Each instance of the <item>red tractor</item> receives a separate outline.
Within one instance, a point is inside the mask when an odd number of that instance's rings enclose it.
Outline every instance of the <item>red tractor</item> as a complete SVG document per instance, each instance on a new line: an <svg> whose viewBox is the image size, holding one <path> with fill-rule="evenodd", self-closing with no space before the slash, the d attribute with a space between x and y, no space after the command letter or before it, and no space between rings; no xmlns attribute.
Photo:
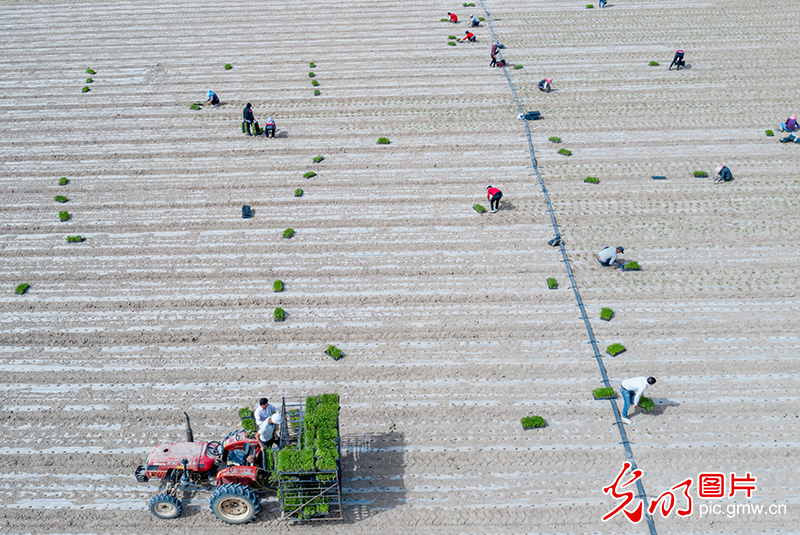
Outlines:
<svg viewBox="0 0 800 535"><path fill-rule="evenodd" d="M284 449L297 454L304 443L313 443L313 439L303 441L303 407L301 403L288 403L284 398L282 405L278 449L265 450L251 431L240 430L232 432L221 442L195 442L188 415L185 412L187 441L157 445L149 454L146 465L140 465L135 472L135 479L142 484L154 479L161 483L161 491L149 500L149 510L155 516L162 519L178 518L184 507L179 495L185 496L197 491L210 491L210 507L215 516L228 524L243 524L253 521L260 512L260 495L281 488L280 503L283 520L341 519L340 467L338 461L338 417L336 424L336 439L337 457L335 470L323 471L280 471L278 460L280 451Z"/></svg>

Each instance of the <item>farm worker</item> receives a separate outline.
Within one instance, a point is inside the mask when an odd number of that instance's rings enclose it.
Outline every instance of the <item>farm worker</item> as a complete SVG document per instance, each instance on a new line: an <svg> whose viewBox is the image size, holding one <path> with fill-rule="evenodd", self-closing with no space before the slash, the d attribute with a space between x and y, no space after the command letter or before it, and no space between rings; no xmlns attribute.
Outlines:
<svg viewBox="0 0 800 535"><path fill-rule="evenodd" d="M279 441L279 427L282 421L281 413L276 412L261 424L257 436L259 442L265 450L270 449L273 444L277 444Z"/></svg>
<svg viewBox="0 0 800 535"><path fill-rule="evenodd" d="M599 252L596 256L599 263L604 266L609 266L613 264L621 266L623 265L623 261L617 260L617 254L624 254L624 247L619 246L614 249L610 247L606 247Z"/></svg>
<svg viewBox="0 0 800 535"><path fill-rule="evenodd" d="M728 167L720 163L716 168L716 172L717 174L714 179L714 183L727 182L733 180L732 174Z"/></svg>
<svg viewBox="0 0 800 535"><path fill-rule="evenodd" d="M461 39L461 43L462 42L467 40L471 42L475 42L476 38L474 34L469 31L464 32L466 33L465 37Z"/></svg>
<svg viewBox="0 0 800 535"><path fill-rule="evenodd" d="M264 127L265 137L267 138L271 137L275 139L276 125L273 117L269 117L266 122Z"/></svg>
<svg viewBox="0 0 800 535"><path fill-rule="evenodd" d="M502 193L499 189L489 185L487 188L487 198L490 204L490 212L493 213L499 210L499 202L502 197Z"/></svg>
<svg viewBox="0 0 800 535"><path fill-rule="evenodd" d="M491 48L491 53L490 51L491 59L490 67L496 67L497 65L497 56L496 58L499 48L499 42L495 41Z"/></svg>
<svg viewBox="0 0 800 535"><path fill-rule="evenodd" d="M449 22L453 23L457 23L458 22L458 18L456 14L449 12L448 11L449 18Z"/></svg>
<svg viewBox="0 0 800 535"><path fill-rule="evenodd" d="M680 66L685 66L684 55L684 50L677 50L673 59L668 69L670 71L673 65L677 65L677 71L682 67Z"/></svg>
<svg viewBox="0 0 800 535"><path fill-rule="evenodd" d="M219 105L220 101L218 97L212 90L208 90L207 93L207 105L214 106L215 106Z"/></svg>
<svg viewBox="0 0 800 535"><path fill-rule="evenodd" d="M272 414L278 413L278 409L273 405L269 403L267 397L262 397L258 403L259 406L256 410L254 416L257 429L261 427L262 423L269 418Z"/></svg>
<svg viewBox="0 0 800 535"><path fill-rule="evenodd" d="M628 417L628 411L631 406L637 408L641 397L648 385L652 385L656 383L656 377L641 377L629 378L621 381L621 390L623 401L622 421L626 424L631 423Z"/></svg>
<svg viewBox="0 0 800 535"><path fill-rule="evenodd" d="M545 79L539 82L538 85L539 90L550 93L552 87L552 83L553 79L551 78L545 78Z"/></svg>
<svg viewBox="0 0 800 535"><path fill-rule="evenodd" d="M251 136L257 134L257 126L252 109L252 103L247 103L243 111L243 116L244 124L246 128L247 134ZM251 125L253 129L253 133L251 133Z"/></svg>
<svg viewBox="0 0 800 535"><path fill-rule="evenodd" d="M781 130L787 132L793 132L797 128L797 124L796 115L792 114L785 122L781 123Z"/></svg>
<svg viewBox="0 0 800 535"><path fill-rule="evenodd" d="M598 7L603 8L604 8L606 4L606 0L599 0Z"/></svg>
<svg viewBox="0 0 800 535"><path fill-rule="evenodd" d="M473 14L470 14L471 22L471 27L478 27L480 24L480 19Z"/></svg>

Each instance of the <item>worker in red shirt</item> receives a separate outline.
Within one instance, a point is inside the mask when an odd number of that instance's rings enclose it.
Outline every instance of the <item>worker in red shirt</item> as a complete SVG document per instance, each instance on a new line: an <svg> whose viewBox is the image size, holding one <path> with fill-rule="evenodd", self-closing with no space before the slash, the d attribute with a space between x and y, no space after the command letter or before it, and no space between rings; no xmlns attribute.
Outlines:
<svg viewBox="0 0 800 535"><path fill-rule="evenodd" d="M461 42L466 41L475 42L476 40L476 36L471 32L467 30L465 33L466 33L465 37L461 39Z"/></svg>
<svg viewBox="0 0 800 535"><path fill-rule="evenodd" d="M490 204L490 212L493 213L499 210L499 202L502 197L502 193L499 189L489 185L487 188L487 198Z"/></svg>
<svg viewBox="0 0 800 535"><path fill-rule="evenodd" d="M449 17L449 21L452 23L456 23L458 22L458 18L456 14L449 12L448 13Z"/></svg>

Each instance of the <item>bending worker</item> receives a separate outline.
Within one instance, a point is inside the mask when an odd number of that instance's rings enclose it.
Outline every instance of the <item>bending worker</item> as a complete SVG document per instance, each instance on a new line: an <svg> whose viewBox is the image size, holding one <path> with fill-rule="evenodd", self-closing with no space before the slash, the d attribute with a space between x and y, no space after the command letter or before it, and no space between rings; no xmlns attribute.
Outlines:
<svg viewBox="0 0 800 535"><path fill-rule="evenodd" d="M499 189L489 185L487 188L487 198L490 204L490 212L493 213L499 210L499 203L501 198L503 194Z"/></svg>
<svg viewBox="0 0 800 535"><path fill-rule="evenodd" d="M599 252L596 256L599 263L604 266L609 266L613 265L618 266L623 266L624 262L617 259L617 254L624 254L624 247L619 246L614 249L610 247L606 247Z"/></svg>
<svg viewBox="0 0 800 535"><path fill-rule="evenodd" d="M465 41L474 42L476 41L476 36L471 32L467 30L465 33L466 33L465 37L460 40L461 42Z"/></svg>
<svg viewBox="0 0 800 535"><path fill-rule="evenodd" d="M624 406L623 404L622 419L623 423L627 424L631 423L628 417L628 412L630 407L638 408L638 404L643 393L648 385L652 385L656 383L656 378L652 377L636 377L623 380L621 384L621 390Z"/></svg>

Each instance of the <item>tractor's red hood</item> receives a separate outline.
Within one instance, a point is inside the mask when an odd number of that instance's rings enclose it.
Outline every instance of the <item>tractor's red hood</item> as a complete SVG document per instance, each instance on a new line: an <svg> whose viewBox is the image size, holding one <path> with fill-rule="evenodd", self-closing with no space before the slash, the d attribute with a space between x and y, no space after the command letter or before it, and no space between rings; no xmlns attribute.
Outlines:
<svg viewBox="0 0 800 535"><path fill-rule="evenodd" d="M215 457L206 455L206 448L208 443L202 442L184 442L182 443L175 443L158 445L151 452L147 461L147 467L148 471L159 471L171 468L182 468L181 460L185 459L188 461L187 470L198 472L204 472L210 469L213 465Z"/></svg>

